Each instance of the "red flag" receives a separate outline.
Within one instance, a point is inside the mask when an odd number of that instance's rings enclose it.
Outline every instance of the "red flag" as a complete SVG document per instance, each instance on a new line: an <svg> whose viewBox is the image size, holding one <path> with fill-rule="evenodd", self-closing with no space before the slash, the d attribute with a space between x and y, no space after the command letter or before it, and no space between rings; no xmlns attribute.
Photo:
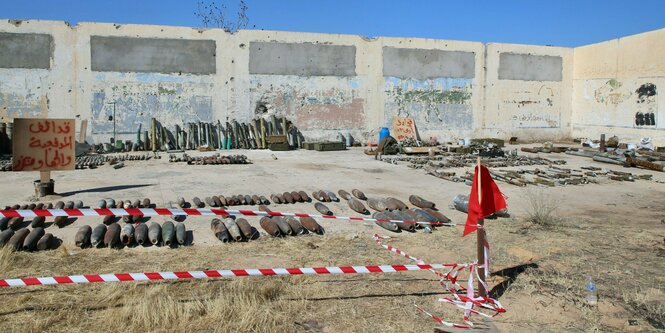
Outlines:
<svg viewBox="0 0 665 333"><path fill-rule="evenodd" d="M480 165L475 167L475 171L472 186L468 207L468 214L463 236L477 230L476 224L478 219L483 218L506 208L506 203L504 198L498 187L491 177L489 170L484 166ZM480 168L480 180L478 176L479 166ZM482 197L479 199L479 189Z"/></svg>

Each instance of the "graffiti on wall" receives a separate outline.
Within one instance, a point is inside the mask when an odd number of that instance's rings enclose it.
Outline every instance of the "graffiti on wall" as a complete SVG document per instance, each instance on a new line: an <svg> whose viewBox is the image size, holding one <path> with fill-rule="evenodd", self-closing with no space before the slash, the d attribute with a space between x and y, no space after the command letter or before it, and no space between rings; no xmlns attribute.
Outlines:
<svg viewBox="0 0 665 333"><path fill-rule="evenodd" d="M212 121L212 84L189 84L177 82L144 83L130 82L122 82L106 83L98 82L92 91L92 105L91 128L92 134L109 134L113 132L114 120L117 134L134 134L141 123L144 130L149 127L151 118L155 118L165 126L181 125L187 122L204 121ZM112 117L115 106L115 119Z"/></svg>
<svg viewBox="0 0 665 333"><path fill-rule="evenodd" d="M616 105L621 103L627 100L633 94L623 87L623 83L615 79L610 79L604 83L604 84L594 91L594 99L599 103L607 105L610 104Z"/></svg>
<svg viewBox="0 0 665 333"><path fill-rule="evenodd" d="M391 124L393 117L408 117L413 118L420 129L427 130L462 129L471 129L473 120L471 101L472 93L472 79L455 79L445 78L421 80L413 79L404 79L392 77L385 77L385 115L386 123Z"/></svg>
<svg viewBox="0 0 665 333"><path fill-rule="evenodd" d="M364 99L358 96L359 81L351 78L335 77L304 77L260 75L252 75L250 82L250 104L254 109L253 117L266 114L284 115L302 130L364 129L365 125L365 118Z"/></svg>
<svg viewBox="0 0 665 333"><path fill-rule="evenodd" d="M558 85L542 84L533 84L517 91L507 91L504 95L500 109L501 114L508 117L512 121L512 125L519 128L558 128L560 125L560 105L558 105Z"/></svg>
<svg viewBox="0 0 665 333"><path fill-rule="evenodd" d="M652 127L656 126L656 115L657 111L656 98L657 92L655 83L644 83L636 89L637 103L637 108L638 110L635 114L635 127Z"/></svg>

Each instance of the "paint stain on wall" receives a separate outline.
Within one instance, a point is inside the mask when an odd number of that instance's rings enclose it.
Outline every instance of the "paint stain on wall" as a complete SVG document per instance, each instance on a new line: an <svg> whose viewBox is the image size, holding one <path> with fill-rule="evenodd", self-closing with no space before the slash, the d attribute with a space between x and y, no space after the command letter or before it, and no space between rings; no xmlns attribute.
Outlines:
<svg viewBox="0 0 665 333"><path fill-rule="evenodd" d="M445 78L422 80L387 77L385 81L386 93L385 112L386 123L391 124L394 116L413 118L419 129L428 130L471 129L473 120L471 104L472 90L472 79L451 79Z"/></svg>
<svg viewBox="0 0 665 333"><path fill-rule="evenodd" d="M616 105L622 103L632 95L629 91L622 89L623 84L619 81L615 79L610 79L604 84L600 87L594 91L594 98L598 103L602 103L606 105L611 104Z"/></svg>
<svg viewBox="0 0 665 333"><path fill-rule="evenodd" d="M656 85L652 83L645 83L640 86L636 91L636 93L638 97L637 102L640 103L652 102L655 101L655 97L657 93L656 89Z"/></svg>

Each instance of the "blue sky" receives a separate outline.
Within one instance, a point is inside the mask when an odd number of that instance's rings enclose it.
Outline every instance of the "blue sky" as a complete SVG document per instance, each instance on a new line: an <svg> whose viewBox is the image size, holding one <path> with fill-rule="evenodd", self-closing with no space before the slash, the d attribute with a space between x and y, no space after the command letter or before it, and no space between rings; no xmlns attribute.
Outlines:
<svg viewBox="0 0 665 333"><path fill-rule="evenodd" d="M564 46L579 46L665 27L665 0L620 1L616 0L593 1L587 0L564 0L540 1L534 0L458 1L334 0L247 0L249 8L249 26L258 29L350 34L373 36L413 37ZM201 20L194 15L198 0L0 0L0 18L65 20L73 24L80 22L101 22L195 26L201 26ZM237 0L223 0L233 6Z"/></svg>

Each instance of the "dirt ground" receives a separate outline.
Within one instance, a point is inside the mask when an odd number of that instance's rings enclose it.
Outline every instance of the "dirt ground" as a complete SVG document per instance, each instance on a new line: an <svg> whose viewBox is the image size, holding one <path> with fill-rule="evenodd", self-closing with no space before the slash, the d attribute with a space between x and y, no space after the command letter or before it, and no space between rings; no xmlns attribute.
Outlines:
<svg viewBox="0 0 665 333"><path fill-rule="evenodd" d="M598 163L587 158L562 154L540 154L548 158L566 160L566 167L594 166L642 174L653 174L653 180L618 182L603 178L596 184L544 187L520 187L498 182L507 199L511 217L487 221L493 271L530 262L506 276L493 276L490 285L508 312L481 323L478 331L524 332L637 332L662 331L665 320L665 189L663 173ZM386 274L238 278L149 283L120 283L10 288L0 289L0 330L16 332L66 332L123 330L159 332L181 331L224 332L234 331L337 332L394 332L433 331L437 323L415 310L414 303L450 321L460 322L461 312L436 300L447 294L430 271ZM418 194L436 203L439 210L456 222L463 223L467 215L450 208L454 195L470 193L470 186L435 178L420 170L378 161L356 148L341 152L289 151L231 151L248 156L254 164L202 166L168 162L168 155L146 161L125 161L126 167L116 170L107 165L96 169L52 173L59 195L41 201L80 200L93 208L99 199L110 197L119 200L150 198L158 207L173 205L178 197L247 194L269 195L286 191L347 190L357 188L374 197L395 197L407 203L410 194ZM132 272L413 263L379 247L370 239L373 233L390 234L373 223L338 220L320 221L327 233L276 239L263 234L257 241L223 244L216 239L209 228L210 218L190 217L184 222L192 233L192 244L175 249L151 246L118 249L78 249L73 245L75 232L82 224L97 225L102 219L82 216L61 229L49 224L47 230L64 241L58 250L31 253L0 251L0 278L35 277L58 275ZM393 234L392 244L431 263L460 263L474 261L476 248L475 236L461 237L462 229L445 227L428 234L422 232ZM38 178L38 173L0 173L0 205L9 205L34 201L32 181ZM547 228L527 221L534 197L554 205L555 224ZM584 298L587 275L597 283L599 306L588 306ZM288 205L269 205L275 211L317 213L311 202ZM357 216L344 202L326 204L336 215ZM248 217L249 222L260 230L257 218ZM150 221L166 221L170 217L152 217Z"/></svg>

